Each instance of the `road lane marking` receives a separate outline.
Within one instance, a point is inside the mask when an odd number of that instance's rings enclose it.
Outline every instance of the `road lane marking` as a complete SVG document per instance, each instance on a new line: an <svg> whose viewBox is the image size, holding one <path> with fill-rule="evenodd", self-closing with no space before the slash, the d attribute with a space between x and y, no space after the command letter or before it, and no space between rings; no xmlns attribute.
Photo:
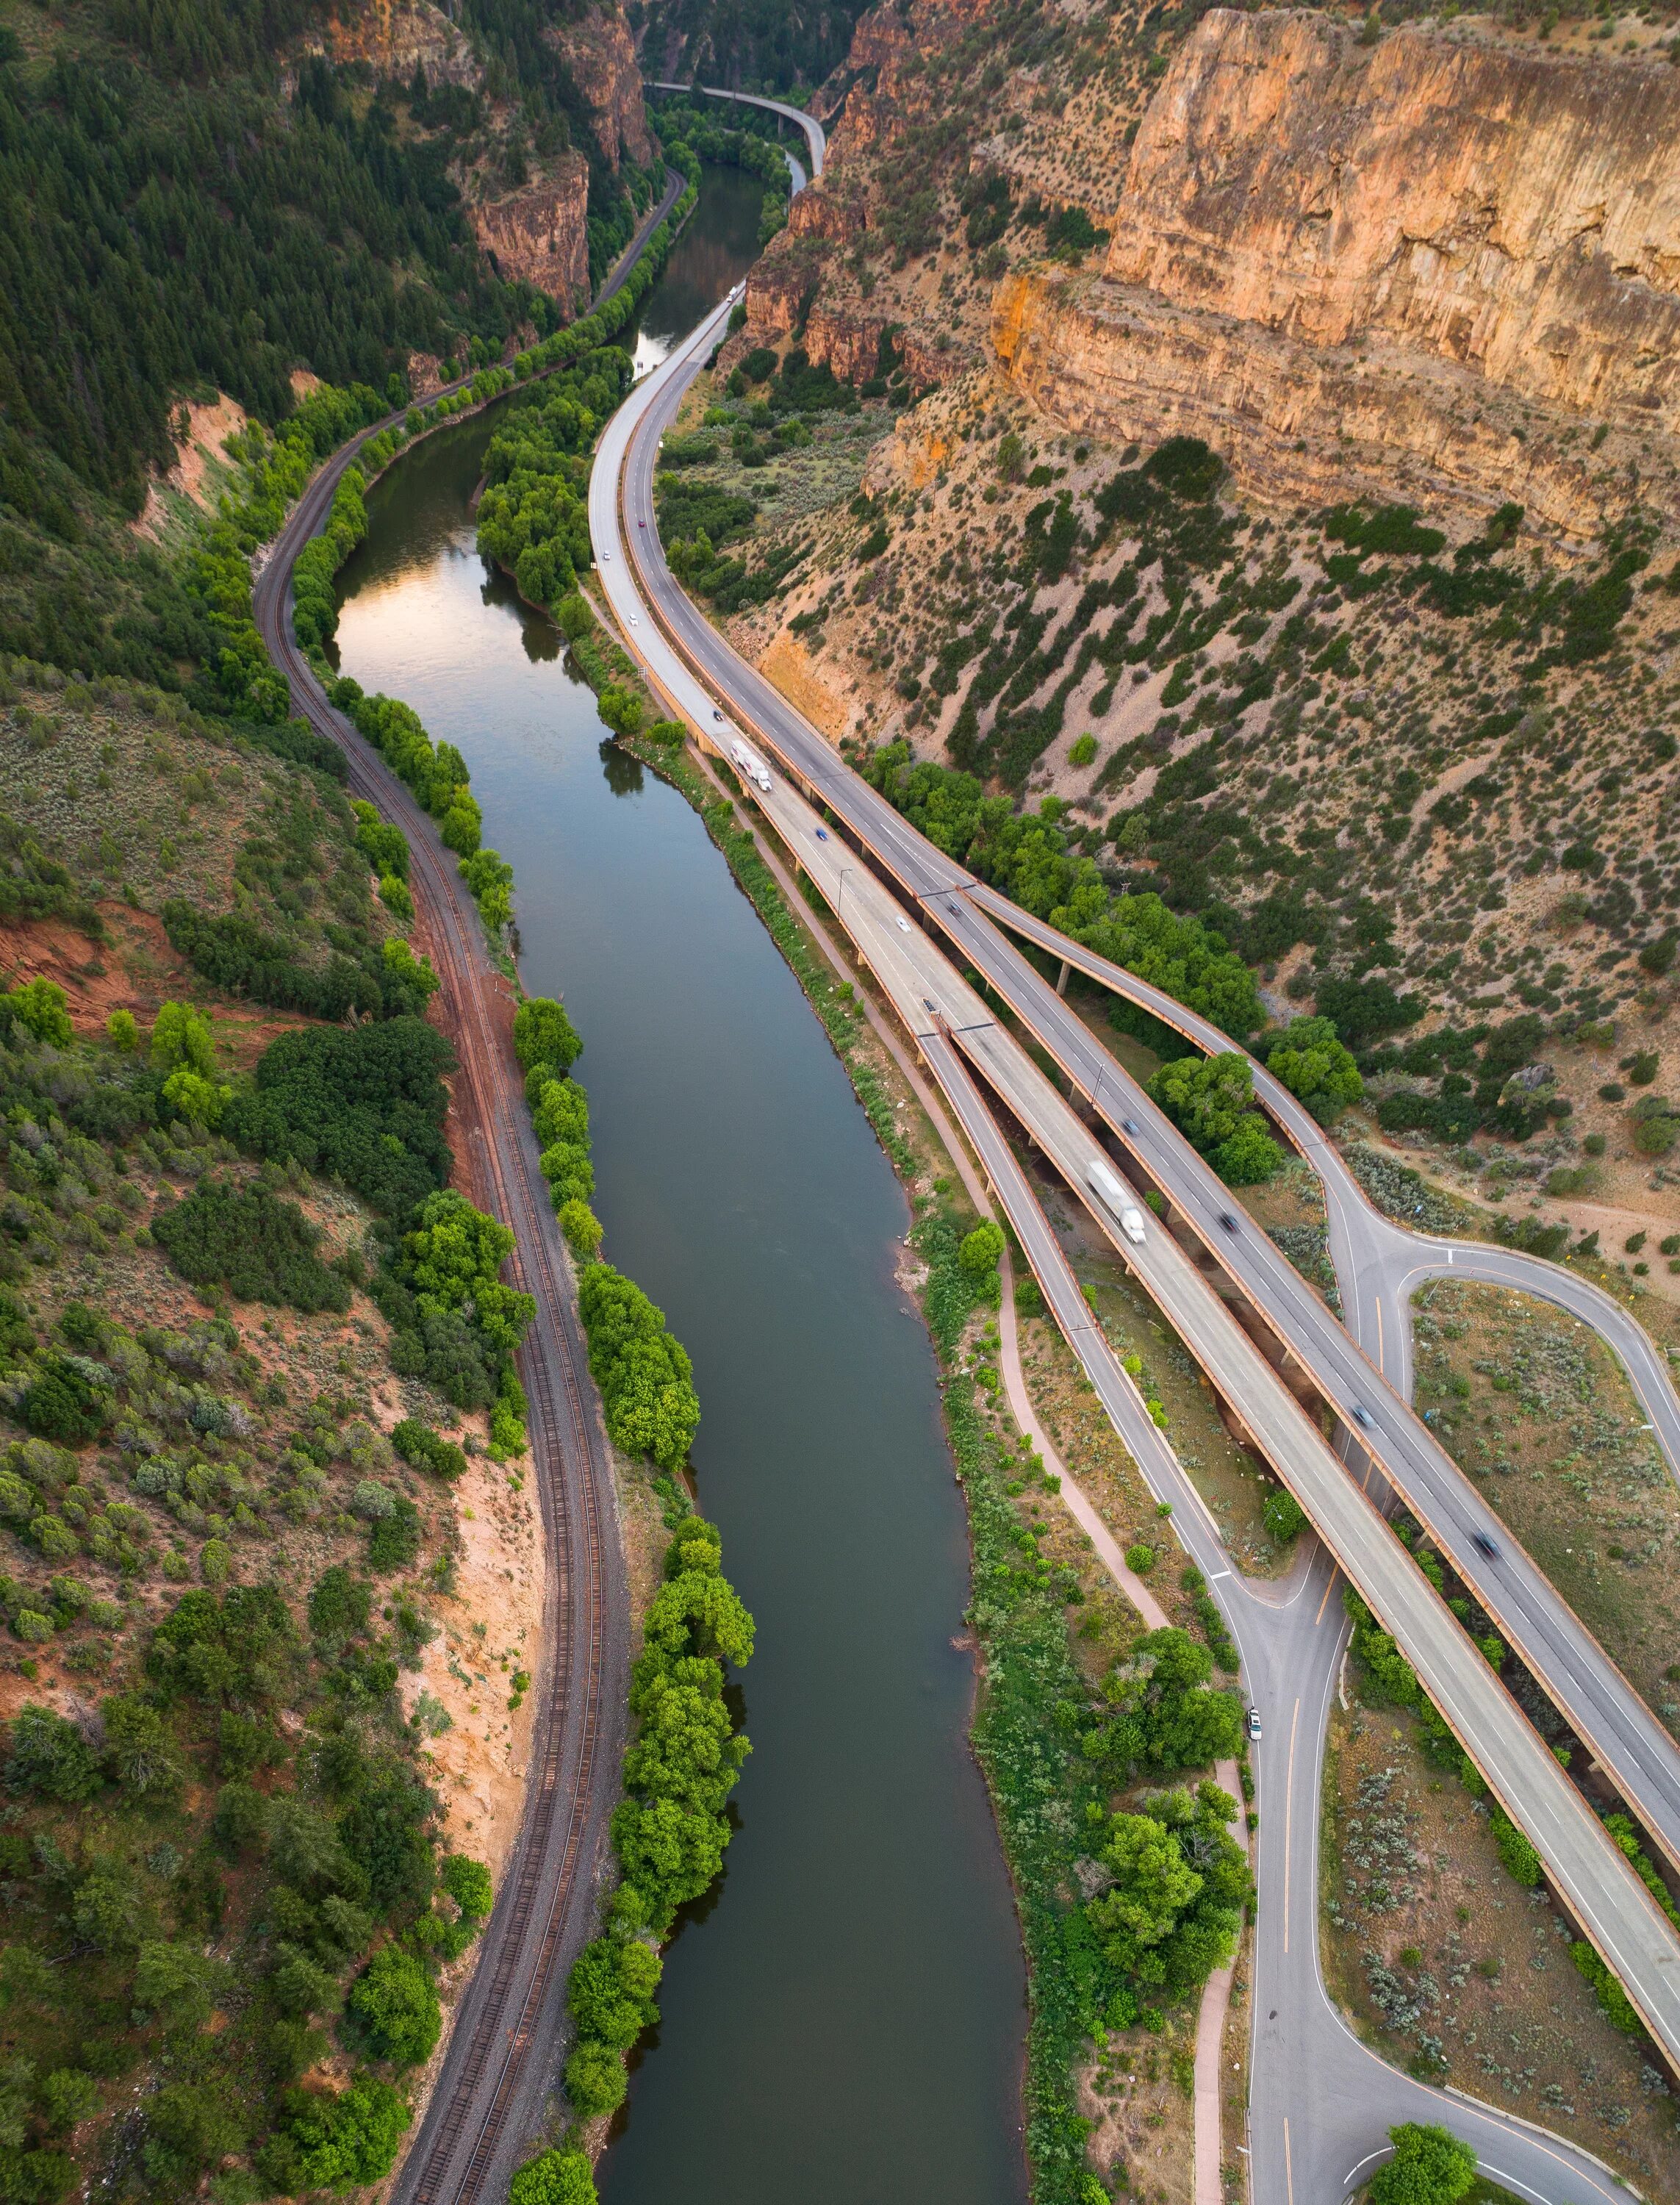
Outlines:
<svg viewBox="0 0 1680 2205"><path fill-rule="evenodd" d="M1283 2126L1288 2205L1293 2205L1292 2159L1291 2154L1289 2119L1285 2114L1283 2118Z"/></svg>
<svg viewBox="0 0 1680 2205"><path fill-rule="evenodd" d="M1292 1878L1292 1850L1291 1846L1294 1760L1301 1702L1297 1697L1292 1712L1285 1783L1285 1812L1283 1948L1286 1956L1290 1948L1290 1894Z"/></svg>
<svg viewBox="0 0 1680 2205"><path fill-rule="evenodd" d="M1378 1296L1374 1305L1377 1323L1378 1346L1377 1364L1380 1373L1385 1367L1385 1341L1381 1298Z"/></svg>
<svg viewBox="0 0 1680 2205"><path fill-rule="evenodd" d="M1315 1622L1315 1628L1322 1622L1332 1593L1334 1590L1337 1578L1337 1571L1333 1567Z"/></svg>

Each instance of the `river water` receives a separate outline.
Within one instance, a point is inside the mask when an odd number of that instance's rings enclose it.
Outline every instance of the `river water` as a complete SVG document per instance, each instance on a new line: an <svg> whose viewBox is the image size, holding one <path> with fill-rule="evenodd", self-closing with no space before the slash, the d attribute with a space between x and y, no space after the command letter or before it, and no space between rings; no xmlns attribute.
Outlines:
<svg viewBox="0 0 1680 2205"><path fill-rule="evenodd" d="M369 498L370 534L342 575L341 665L366 687L402 697L467 759L490 842L514 866L525 986L563 996L586 1045L578 1068L590 1091L604 1252L650 1293L693 1356L703 1417L693 1456L701 1506L721 1527L727 1569L757 1620L757 1656L740 1680L752 1755L735 1797L739 1826L722 1881L668 1949L658 2032L635 2062L629 2104L598 2176L608 2205L1015 2205L1024 2194L1018 2130L1024 1982L1009 1891L985 1794L966 1744L972 1666L959 1643L969 1582L965 1520L942 1435L929 1340L893 1271L909 1218L905 1199L797 984L686 803L613 746L556 633L476 555L468 507L490 422L443 431L401 461ZM709 171L698 216L642 313L641 357L657 358L751 263L762 187L727 169Z"/></svg>

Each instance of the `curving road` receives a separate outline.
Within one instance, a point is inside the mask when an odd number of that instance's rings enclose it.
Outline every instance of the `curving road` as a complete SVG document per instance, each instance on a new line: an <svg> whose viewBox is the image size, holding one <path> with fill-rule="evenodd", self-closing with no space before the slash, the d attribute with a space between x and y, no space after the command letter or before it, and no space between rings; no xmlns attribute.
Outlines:
<svg viewBox="0 0 1680 2205"><path fill-rule="evenodd" d="M1680 1406L1665 1358L1631 1313L1609 1293L1558 1264L1498 1244L1418 1233L1386 1217L1373 1206L1335 1144L1301 1102L1257 1060L1250 1058L1255 1092L1280 1130L1317 1172L1325 1187L1332 1253L1351 1321L1356 1305L1376 1314L1379 1305L1388 1313L1383 1328L1402 1337L1408 1335L1410 1288L1421 1278L1450 1273L1495 1283L1551 1301L1598 1331L1618 1354L1673 1473L1680 1480ZM1238 1046L1217 1027L1134 975L1025 912L989 886L977 883L967 891L969 900L1010 930L1149 1012L1208 1055Z"/></svg>
<svg viewBox="0 0 1680 2205"><path fill-rule="evenodd" d="M1440 2095L1392 2074L1347 2034L1317 1981L1315 1852L1321 1722L1345 1637L1327 1565L1306 1628L1298 1590L1285 1633L1263 1599L1240 1585L1214 1542L1208 1553L1208 1578L1227 1604L1270 1735L1289 1738L1281 1805L1261 1818L1262 1924L1281 1923L1280 1951L1263 1935L1256 1989L1256 2194L1291 2199L1303 2164L1310 2171L1303 2198L1342 2195L1378 2125L1443 2107ZM1149 1474L1186 1501L1180 1519L1192 1551L1214 1536L1123 1374L1118 1382L1077 1293L1070 1302L1054 1239L952 1043L979 1062L1077 1189L1091 1138L863 865L784 784L758 800L893 995L956 1114L977 1147L1032 1264L1116 1424ZM728 311L726 300L610 428L591 488L591 526L605 583L628 639L671 698L715 741L720 734L710 691L728 698L763 733L763 684L725 649L663 575L648 497L656 436ZM1265 1400L1272 1446L1291 1455L1357 1580L1383 1580L1373 1603L1394 1624L1394 1602L1416 1608L1417 1573L1408 1566L1391 1585L1387 1569L1398 1550L1358 1487L1341 1471L1325 1477L1316 1435L1228 1320L1206 1325L1205 1281L1166 1234L1155 1232L1142 1272L1232 1400ZM1601 1832L1499 1691L1485 1696L1488 1672L1443 1678L1436 1655L1451 1626L1419 1610L1399 1632L1463 1733L1487 1721L1482 1751L1512 1757L1495 1786L1542 1844L1559 1869L1585 1918L1624 1899ZM1454 2106L1450 2117L1519 2194L1584 2199L1612 2194L1594 2162L1488 2113ZM967 884L885 806L891 870L916 869L922 895ZM1617 1934L1623 1963L1634 1966L1661 1918L1634 1905ZM851 778L824 746L810 776L829 802ZM626 535L633 536L638 588L626 570ZM1653 2006L1665 2001L1661 1976L1646 1969ZM1303 2061L1325 2086L1297 2087ZM1470 1710L1454 1699L1461 1687L1478 1702ZM621 533L618 508L620 467L626 523ZM654 627L645 591L658 603Z"/></svg>
<svg viewBox="0 0 1680 2205"><path fill-rule="evenodd" d="M812 176L820 176L823 171L827 138L822 124L813 116L796 106L766 97L741 93L724 88L664 80L648 80L648 88L690 95L698 93L706 97L750 105L776 114L801 130L807 142ZM794 183L796 193L801 187L801 179Z"/></svg>
<svg viewBox="0 0 1680 2205"><path fill-rule="evenodd" d="M997 899L924 838L844 763L784 698L735 654L675 584L658 557L652 486L659 437L674 414L686 378L664 378L659 395L644 402L646 429L627 448L623 498L638 548L647 547L642 584L683 657L898 882L1055 1061L1142 1171L1297 1362L1476 1596L1661 1849L1680 1867L1680 1748L1435 1437L1382 1371L1382 1352L1395 1305L1392 1227L1386 1232L1338 1157L1337 1206L1351 1296L1368 1295L1372 1260L1389 1287L1374 1299L1375 1355L1339 1322L1268 1236L1244 1224L1232 1192L991 918ZM1308 1114L1266 1073L1266 1098L1297 1124ZM1680 1414L1665 1380L1660 1395L1680 1435ZM1321 1170L1330 1145L1313 1126Z"/></svg>

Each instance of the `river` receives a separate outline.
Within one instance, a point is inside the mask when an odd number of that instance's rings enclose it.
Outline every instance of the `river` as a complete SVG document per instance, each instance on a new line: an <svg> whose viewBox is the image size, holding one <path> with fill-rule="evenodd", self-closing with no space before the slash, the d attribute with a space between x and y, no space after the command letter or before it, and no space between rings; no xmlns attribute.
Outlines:
<svg viewBox="0 0 1680 2205"><path fill-rule="evenodd" d="M344 572L338 655L363 686L401 697L466 758L490 842L515 868L523 980L532 992L563 995L584 1041L605 1253L649 1291L693 1355L703 1417L693 1456L700 1505L721 1527L726 1567L757 1620L757 1655L740 1681L753 1753L734 1798L739 1826L722 1881L668 1949L659 2029L633 2064L630 2101L598 2173L607 2205L1017 2205L1025 2192L1018 2125L1025 1990L1012 1902L986 1796L966 1744L973 1671L961 1642L969 1578L965 1519L941 1432L930 1345L893 1269L910 1215L903 1193L799 988L687 804L613 745L556 633L476 555L468 505L494 416L444 431L402 460L369 496L370 535ZM638 359L650 363L736 280L754 255L761 185L733 171L708 169L698 213L642 312Z"/></svg>

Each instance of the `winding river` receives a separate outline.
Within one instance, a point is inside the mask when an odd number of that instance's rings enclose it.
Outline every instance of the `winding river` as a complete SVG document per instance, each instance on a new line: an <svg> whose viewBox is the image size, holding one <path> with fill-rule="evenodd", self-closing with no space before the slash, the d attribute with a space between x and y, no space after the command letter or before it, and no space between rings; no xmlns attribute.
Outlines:
<svg viewBox="0 0 1680 2205"><path fill-rule="evenodd" d="M468 506L495 416L445 431L401 461L369 497L370 535L341 576L341 663L366 687L401 696L467 758L490 842L515 867L524 981L533 992L562 994L583 1036L606 1254L647 1288L693 1354L704 1415L694 1455L701 1505L721 1526L727 1570L757 1620L757 1655L741 1682L753 1754L736 1795L739 1830L721 1881L668 1952L659 2030L635 2062L629 2105L599 2171L605 2205L1015 2205L1025 2194L1018 2125L1024 1982L1010 1894L984 1791L965 1742L974 1676L961 1640L969 1572L964 1513L941 1434L931 1350L916 1311L894 1279L908 1205L802 992L687 805L612 744L555 632L478 557ZM643 310L637 357L650 364L753 259L762 186L731 169L708 169L699 211Z"/></svg>

